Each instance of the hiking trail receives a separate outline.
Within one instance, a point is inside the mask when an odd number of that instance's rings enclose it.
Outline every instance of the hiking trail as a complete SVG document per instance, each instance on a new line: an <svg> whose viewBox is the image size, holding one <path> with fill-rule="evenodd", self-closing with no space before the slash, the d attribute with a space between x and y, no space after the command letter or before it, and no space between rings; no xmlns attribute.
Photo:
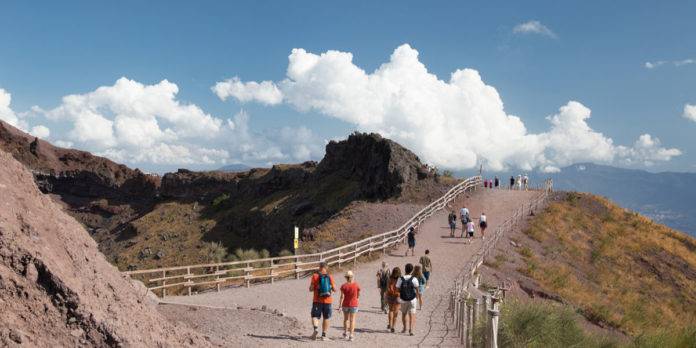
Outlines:
<svg viewBox="0 0 696 348"><path fill-rule="evenodd" d="M360 304L356 322L356 341L349 342L342 339L343 313L337 311L340 292L334 294L334 309L328 334L332 342L312 341L308 338L312 331L310 316L312 293L308 291L310 278L280 280L273 283L259 284L248 288L244 287L229 288L218 292L210 292L189 296L168 296L162 301L168 303L221 308L249 308L266 306L270 309L276 309L288 316L298 319L302 327L294 332L279 332L275 335L255 335L253 328L248 332L227 332L228 335L245 335L255 337L261 346L290 346L356 344L362 346L376 346L394 344L409 346L459 346L459 339L450 334L452 325L446 317L449 295L455 279L467 262L479 249L482 243L480 231L477 226L475 238L470 245L460 237L461 225L458 220L456 238L450 238L447 221L448 209L442 209L425 221L418 230L415 256L404 256L406 245L401 244L383 257L371 262L356 264L355 279L361 286ZM423 308L417 312L414 336L399 333L402 328L400 314L394 335L386 330L387 316L380 309L380 298L375 275L383 260L387 262L390 268L397 266L402 269L406 263L417 264L425 249L429 249L433 267L429 285L423 296ZM541 193L537 191L513 191L501 189L480 189L460 196L448 206L457 213L461 207L466 206L475 222L481 213L485 212L488 218L488 236L523 204L528 204ZM338 289L345 281L343 274L350 266L344 265L344 271L331 270ZM206 320L217 321L214 310Z"/></svg>

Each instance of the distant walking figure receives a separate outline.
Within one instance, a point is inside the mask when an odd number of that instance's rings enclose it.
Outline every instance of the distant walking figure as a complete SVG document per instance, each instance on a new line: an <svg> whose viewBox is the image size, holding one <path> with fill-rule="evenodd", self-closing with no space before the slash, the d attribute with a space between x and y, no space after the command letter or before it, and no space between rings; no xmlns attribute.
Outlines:
<svg viewBox="0 0 696 348"><path fill-rule="evenodd" d="M518 175L516 181L518 191L519 190L523 189L522 188L522 176L520 175Z"/></svg>
<svg viewBox="0 0 696 348"><path fill-rule="evenodd" d="M406 332L408 327L409 336L413 336L413 330L416 318L417 303L419 294L419 284L418 279L412 276L411 274L414 268L412 264L409 263L405 265L405 274L397 281L396 286L399 290L399 299L401 306L403 328L402 333Z"/></svg>
<svg viewBox="0 0 696 348"><path fill-rule="evenodd" d="M417 300L418 298L418 310L422 310L423 302L423 295L425 291L426 287L426 280L423 274L422 269L420 265L415 265L414 268L413 273L413 277L414 277L418 280L419 284L418 293Z"/></svg>
<svg viewBox="0 0 696 348"><path fill-rule="evenodd" d="M494 178L494 188L498 188L500 184L500 181L498 177L496 175Z"/></svg>
<svg viewBox="0 0 696 348"><path fill-rule="evenodd" d="M352 341L354 340L354 334L356 317L358 310L358 301L360 294L360 286L354 280L354 276L353 272L349 270L345 275L346 283L343 284L340 289L341 292L339 309L342 309L344 316L344 327L343 338Z"/></svg>
<svg viewBox="0 0 696 348"><path fill-rule="evenodd" d="M479 220L479 226L481 231L482 237L483 238L485 238L485 231L487 227L487 218L485 214L486 213L481 213Z"/></svg>
<svg viewBox="0 0 696 348"><path fill-rule="evenodd" d="M463 207L460 211L460 217L462 225L462 238L465 232L466 224L470 221L469 210L465 207Z"/></svg>
<svg viewBox="0 0 696 348"><path fill-rule="evenodd" d="M388 313L388 305L386 295L390 274L390 271L386 262L383 261L380 270L376 273L377 280L377 284L380 291L380 297L381 305L380 307L384 313Z"/></svg>
<svg viewBox="0 0 696 348"><path fill-rule="evenodd" d="M432 265L431 261L429 257L429 253L430 253L428 249L426 249L424 254L419 260L425 281L425 286L429 286L429 281L432 269Z"/></svg>
<svg viewBox="0 0 696 348"><path fill-rule="evenodd" d="M309 291L314 293L313 298L313 302L311 312L312 322L314 330L311 338L317 340L319 322L323 316L321 340L330 340L326 336L329 326L329 319L331 318L332 308L332 293L335 292L335 287L333 278L328 272L328 267L325 262L321 262L319 266L319 271L312 276Z"/></svg>
<svg viewBox="0 0 696 348"><path fill-rule="evenodd" d="M457 218L455 213L453 212L455 211L451 211L448 216L448 224L450 228L450 237L454 237L455 232L456 228L456 220Z"/></svg>
<svg viewBox="0 0 696 348"><path fill-rule="evenodd" d="M398 286L397 288L397 283L401 277L401 271L399 267L396 267L392 269L391 275L389 279L387 292L386 296L388 304L389 304L388 321L387 329L392 333L394 333L396 320L400 307L399 297L400 295Z"/></svg>
<svg viewBox="0 0 696 348"><path fill-rule="evenodd" d="M467 234L468 238L473 238L474 236L474 229L475 229L473 221L470 220L467 224L466 226L467 230Z"/></svg>
<svg viewBox="0 0 696 348"><path fill-rule="evenodd" d="M527 174L524 174L523 178L523 182L524 190L527 191L528 189L528 184L529 178Z"/></svg>
<svg viewBox="0 0 696 348"><path fill-rule="evenodd" d="M509 182L510 183L509 188L511 190L513 189L515 184L515 180L514 176L511 176Z"/></svg>
<svg viewBox="0 0 696 348"><path fill-rule="evenodd" d="M408 254L408 252L410 249L413 257L415 254L415 247L416 243L415 234L415 228L412 226L408 228L407 239L408 247L405 254L406 257Z"/></svg>

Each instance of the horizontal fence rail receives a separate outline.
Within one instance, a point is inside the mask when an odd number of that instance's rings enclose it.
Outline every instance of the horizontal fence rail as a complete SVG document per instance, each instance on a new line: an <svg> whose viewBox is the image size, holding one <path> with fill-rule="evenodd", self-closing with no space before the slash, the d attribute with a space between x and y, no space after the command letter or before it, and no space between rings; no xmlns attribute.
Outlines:
<svg viewBox="0 0 696 348"><path fill-rule="evenodd" d="M386 253L388 249L396 246L404 241L409 227L417 227L434 214L445 207L460 195L481 186L483 181L479 175L469 178L454 186L445 194L425 207L397 229L379 234L339 247L317 253L249 260L171 267L152 269L129 271L122 273L143 281L150 290L159 290L162 297L167 296L167 289L178 289L185 288L187 293L191 296L192 288L204 289L213 288L220 292L221 287L235 283L239 284L243 283L248 287L253 282L257 281L270 280L272 284L276 278L294 277L298 279L303 275L317 270L320 262L325 262L329 265L336 265L341 266L350 262L356 263L359 256L368 255L374 252Z"/></svg>
<svg viewBox="0 0 696 348"><path fill-rule="evenodd" d="M538 197L528 204L522 206L515 211L513 215L502 223L491 236L484 240L482 247L466 265L455 279L454 285L450 293L449 305L445 316L454 322L455 334L459 338L462 345L469 347L482 345L486 347L497 347L497 334L499 310L499 303L507 289L497 289L489 295L478 298L470 291L471 287L478 288L478 278L475 274L486 258L493 251L496 244L504 234L522 227L525 218L546 207L553 189L553 183L552 179L546 179ZM475 337L476 333L484 333L483 337ZM485 325L484 330L480 330L481 325Z"/></svg>

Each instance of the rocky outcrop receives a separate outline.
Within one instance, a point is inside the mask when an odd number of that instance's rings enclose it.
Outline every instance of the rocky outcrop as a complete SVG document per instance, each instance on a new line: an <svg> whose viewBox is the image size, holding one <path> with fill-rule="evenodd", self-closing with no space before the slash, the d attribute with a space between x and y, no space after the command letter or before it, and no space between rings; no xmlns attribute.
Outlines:
<svg viewBox="0 0 696 348"><path fill-rule="evenodd" d="M183 327L177 327L170 323L157 312L143 287L133 283L105 260L96 245L79 223L69 216L47 196L39 191L30 173L7 153L0 151L0 195L2 202L0 213L0 307L2 311L0 318L0 346L13 346L19 344L30 346L154 346L210 345L203 337Z"/></svg>

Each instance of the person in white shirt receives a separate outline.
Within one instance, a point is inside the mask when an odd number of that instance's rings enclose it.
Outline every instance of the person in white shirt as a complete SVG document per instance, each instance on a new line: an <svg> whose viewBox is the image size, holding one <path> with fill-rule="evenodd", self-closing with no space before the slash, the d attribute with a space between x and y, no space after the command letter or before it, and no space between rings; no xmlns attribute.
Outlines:
<svg viewBox="0 0 696 348"><path fill-rule="evenodd" d="M396 281L396 288L399 289L399 303L401 303L402 318L403 328L402 333L405 333L408 326L409 335L412 336L414 335L413 331L416 319L417 301L419 294L419 280L411 275L415 267L409 263L405 265L404 273L406 273Z"/></svg>
<svg viewBox="0 0 696 348"><path fill-rule="evenodd" d="M526 191L528 190L528 184L529 178L527 174L526 173L523 177L523 183L525 192Z"/></svg>
<svg viewBox="0 0 696 348"><path fill-rule="evenodd" d="M485 238L485 231L487 227L487 218L485 214L485 213L482 212L479 219L479 226L481 230L482 238Z"/></svg>
<svg viewBox="0 0 696 348"><path fill-rule="evenodd" d="M460 218L462 222L462 237L463 237L465 233L465 229L466 225L471 219L470 218L469 211L466 207L462 207L460 211Z"/></svg>
<svg viewBox="0 0 696 348"><path fill-rule="evenodd" d="M517 178L516 182L517 186L517 189L520 190L522 189L522 175L518 175Z"/></svg>

